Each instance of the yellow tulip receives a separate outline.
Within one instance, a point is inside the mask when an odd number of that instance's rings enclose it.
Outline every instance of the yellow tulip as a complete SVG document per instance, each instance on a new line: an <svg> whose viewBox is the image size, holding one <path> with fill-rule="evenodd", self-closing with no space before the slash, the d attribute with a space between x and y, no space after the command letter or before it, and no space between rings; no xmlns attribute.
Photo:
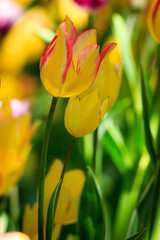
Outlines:
<svg viewBox="0 0 160 240"><path fill-rule="evenodd" d="M65 174L59 198L55 219L55 226L53 230L53 235L52 239L54 240L58 239L59 233L60 235L61 225L67 224L71 224L77 221L78 214L78 210L80 198L85 179L84 173L80 170L76 169L68 172ZM44 225L46 225L47 210L50 198L59 180L62 171L63 165L60 160L56 159L52 165L50 170L45 179L45 185L44 208ZM36 239L38 231L38 202L36 202L32 209L27 205L25 210L23 220L23 232L29 235L32 239ZM74 184L76 181L76 189Z"/></svg>
<svg viewBox="0 0 160 240"><path fill-rule="evenodd" d="M80 137L88 134L95 130L98 126L104 115L113 105L118 95L120 87L121 81L122 64L122 60L119 59L119 62L117 63L118 58L111 56L112 51L116 44L114 43L110 43L104 48L100 59L100 63L97 75L95 81L92 85L87 91L80 95L75 97L71 97L67 105L65 113L65 125L70 134L76 137Z"/></svg>
<svg viewBox="0 0 160 240"><path fill-rule="evenodd" d="M160 43L160 27L159 29L160 23L160 0L152 0L150 3L150 5L148 17L148 24L150 32L152 36L155 40L156 41L159 43Z"/></svg>
<svg viewBox="0 0 160 240"><path fill-rule="evenodd" d="M31 148L30 140L39 124L39 122L35 122L32 126L31 123L31 115L28 113L24 113L24 105L20 105L20 102L12 102L12 106L4 105L0 102L1 105L0 110L0 195L2 195L6 192L18 181L22 174L25 166L25 164Z"/></svg>
<svg viewBox="0 0 160 240"><path fill-rule="evenodd" d="M30 238L26 235L24 233L18 232L6 232L8 233L0 234L0 240L30 240Z"/></svg>
<svg viewBox="0 0 160 240"><path fill-rule="evenodd" d="M4 38L0 50L0 68L1 72L19 73L22 69L26 63L31 62L38 60L42 52L44 47L44 43L37 34L41 27L50 27L51 23L47 16L47 15L43 8L37 6L29 10L20 17L11 28Z"/></svg>
<svg viewBox="0 0 160 240"><path fill-rule="evenodd" d="M45 48L40 60L40 74L42 82L44 86L53 96L58 97L68 97L76 95L81 93L90 87L94 80L96 75L99 63L99 48L97 45L96 34L96 30L89 30L84 32L77 38L76 30L73 24L67 16L64 21L60 25L52 41Z"/></svg>

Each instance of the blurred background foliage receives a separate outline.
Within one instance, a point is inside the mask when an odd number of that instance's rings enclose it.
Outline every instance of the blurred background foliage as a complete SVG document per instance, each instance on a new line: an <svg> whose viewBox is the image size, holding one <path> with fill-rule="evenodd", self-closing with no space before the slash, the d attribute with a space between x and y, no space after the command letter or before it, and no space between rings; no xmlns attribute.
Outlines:
<svg viewBox="0 0 160 240"><path fill-rule="evenodd" d="M1 222L0 231L21 229L21 222L25 205L29 202L32 206L36 199L38 185L39 165L45 124L51 100L50 94L44 90L39 77L39 59L44 47L53 37L59 23L67 15L71 18L79 33L90 28L97 28L98 42L101 48L107 43L111 41L117 42L123 58L124 69L120 93L117 101L113 108L106 114L98 129L97 157L96 173L103 197L106 216L106 240L122 240L144 229L148 224L152 198L153 184L155 177L155 167L145 142L143 109L149 113L149 124L153 138L153 147L159 155L160 150L159 108L159 91L158 70L159 48L148 32L147 21L147 15L149 1L145 0L138 1L134 0L125 0L121 1L111 0L99 8L94 10L82 8L70 0L9 0L0 0L0 73L1 79L0 100L6 102L13 98L30 101L31 105L32 121L41 120L41 124L32 140L32 149L26 165L24 173L19 183L10 190L5 196L1 196L0 201ZM50 138L47 165L47 172L55 158L59 158L64 161L72 140L64 125L64 113L67 99L59 99L53 121ZM80 168L87 172L86 165L92 166L94 133L78 139L69 163L68 169ZM59 239L77 239L77 224L63 226L61 234ZM147 109L142 104L140 64L143 70ZM79 226L85 216L79 215ZM79 211L84 213L82 205ZM102 239L97 237L85 239ZM145 239L143 235L138 239ZM84 197L84 206L86 201Z"/></svg>

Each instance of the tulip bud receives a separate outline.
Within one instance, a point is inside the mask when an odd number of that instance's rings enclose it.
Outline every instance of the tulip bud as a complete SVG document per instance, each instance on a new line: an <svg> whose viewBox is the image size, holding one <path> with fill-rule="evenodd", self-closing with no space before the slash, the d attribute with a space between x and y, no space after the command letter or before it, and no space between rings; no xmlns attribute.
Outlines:
<svg viewBox="0 0 160 240"><path fill-rule="evenodd" d="M92 85L87 91L80 95L75 97L70 98L66 108L65 115L65 125L70 134L76 137L80 137L90 133L96 129L100 123L104 115L113 105L116 100L120 88L121 78L121 68L122 64L121 61L116 65L113 64L109 58L109 54L115 46L115 43L110 43L104 48L101 56L100 61L98 72L95 81Z"/></svg>

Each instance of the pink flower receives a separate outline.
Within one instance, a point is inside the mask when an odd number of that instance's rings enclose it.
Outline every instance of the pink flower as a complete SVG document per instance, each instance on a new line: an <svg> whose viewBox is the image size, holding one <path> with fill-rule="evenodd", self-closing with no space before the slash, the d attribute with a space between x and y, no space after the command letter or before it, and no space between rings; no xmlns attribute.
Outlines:
<svg viewBox="0 0 160 240"><path fill-rule="evenodd" d="M108 2L108 0L73 0L75 3L82 7L88 8L90 9L94 9L98 8L102 6Z"/></svg>

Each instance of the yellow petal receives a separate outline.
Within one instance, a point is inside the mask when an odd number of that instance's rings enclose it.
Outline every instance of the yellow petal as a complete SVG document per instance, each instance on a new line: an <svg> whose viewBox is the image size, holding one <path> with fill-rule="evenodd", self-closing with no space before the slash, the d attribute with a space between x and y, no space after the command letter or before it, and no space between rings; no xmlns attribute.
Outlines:
<svg viewBox="0 0 160 240"><path fill-rule="evenodd" d="M69 97L72 96L78 95L88 89L91 85L95 79L95 75L96 76L99 63L99 47L96 45L90 45L81 51L78 57L78 60L76 68L76 70L74 66L72 61L72 63L67 73L66 79L62 89L61 96Z"/></svg>
<svg viewBox="0 0 160 240"><path fill-rule="evenodd" d="M75 43L77 37L77 33L74 25L68 16L66 16L64 21L66 25L67 29L68 32L73 44Z"/></svg>
<svg viewBox="0 0 160 240"><path fill-rule="evenodd" d="M70 207L71 201L71 197L68 189L64 187L62 187L61 190L58 202L57 207L55 218L55 223L58 224L63 224L65 220L66 215L69 207Z"/></svg>
<svg viewBox="0 0 160 240"><path fill-rule="evenodd" d="M43 60L46 57L45 61L41 63L42 65L40 74L43 84L47 90L49 92L54 96L56 97L61 96L61 90L65 80L67 72L71 62L72 58L72 53L73 49L72 45L72 41L66 29L65 23L63 22L60 26L58 30L58 36L55 43L54 48L50 50L52 51L47 51L43 57L42 55Z"/></svg>
<svg viewBox="0 0 160 240"><path fill-rule="evenodd" d="M47 207L48 206L47 201L49 204L48 200L49 201L53 191L54 191L55 188L58 183L58 182L60 178L63 166L62 162L58 159L56 159L53 163L45 179L45 198L47 202L46 203Z"/></svg>
<svg viewBox="0 0 160 240"><path fill-rule="evenodd" d="M31 148L31 145L29 144L25 144L23 148L21 150L17 149L0 150L0 174L1 178L0 185L0 195L2 195L10 189L20 178L23 172L26 162L28 156ZM9 160L13 159L12 160L12 161Z"/></svg>
<svg viewBox="0 0 160 240"><path fill-rule="evenodd" d="M32 238L35 237L38 232L38 202L34 204L33 208L32 208L28 205L26 205L23 217L22 230Z"/></svg>
<svg viewBox="0 0 160 240"><path fill-rule="evenodd" d="M107 55L102 55L101 61L97 76L96 75L96 80L99 93L99 97L102 105L107 98L108 100L108 110L112 107L116 100L119 92L121 81L121 71L122 67L121 66L122 62L119 63L119 72L117 67L113 65L109 59L108 55L106 54Z"/></svg>
<svg viewBox="0 0 160 240"><path fill-rule="evenodd" d="M77 196L81 196L79 195L81 194L85 179L85 177L84 173L80 170L76 169L77 170L73 170L68 172L67 171L64 177L63 186L67 188L68 189L70 193L73 198ZM76 189L73 183L76 182Z"/></svg>
<svg viewBox="0 0 160 240"><path fill-rule="evenodd" d="M58 240L61 232L61 225L57 224L55 224L53 229L52 236L52 240Z"/></svg>
<svg viewBox="0 0 160 240"><path fill-rule="evenodd" d="M76 137L80 137L88 134L95 130L98 126L101 120L101 109L100 102L98 96L97 90L96 88L93 92L88 95L85 96L81 99L76 98L74 97L70 98L70 99L67 105L65 113L65 125L70 134Z"/></svg>
<svg viewBox="0 0 160 240"><path fill-rule="evenodd" d="M97 44L97 33L95 29L91 29L89 30L88 30L82 33L81 34L77 39L73 47L73 60L75 68L77 66L78 56L81 51L85 48L91 45Z"/></svg>

